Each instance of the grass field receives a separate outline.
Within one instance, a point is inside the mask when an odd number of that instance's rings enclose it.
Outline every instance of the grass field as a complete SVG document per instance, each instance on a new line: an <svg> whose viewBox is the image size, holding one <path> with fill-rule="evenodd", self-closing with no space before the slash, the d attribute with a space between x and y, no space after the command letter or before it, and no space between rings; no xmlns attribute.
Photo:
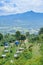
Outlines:
<svg viewBox="0 0 43 65"><path fill-rule="evenodd" d="M15 45L12 47L10 47L8 48L9 52L7 53L4 52L4 46L0 46L0 65L40 65L40 60L41 56L40 51L40 45L38 44L33 44L33 45L30 49L32 50L29 50L29 47L28 49L24 49L24 51L20 54L19 58L15 59L17 58L14 58L14 54L16 53L17 47ZM2 53L3 54L6 54L6 58L1 58ZM32 44L32 43L31 42L31 44Z"/></svg>

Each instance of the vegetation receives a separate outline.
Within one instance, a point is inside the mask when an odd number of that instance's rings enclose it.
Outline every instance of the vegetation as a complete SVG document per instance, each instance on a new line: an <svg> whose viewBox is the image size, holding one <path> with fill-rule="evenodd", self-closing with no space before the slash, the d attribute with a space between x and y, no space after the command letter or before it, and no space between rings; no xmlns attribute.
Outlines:
<svg viewBox="0 0 43 65"><path fill-rule="evenodd" d="M40 28L39 34L43 34L43 28Z"/></svg>
<svg viewBox="0 0 43 65"><path fill-rule="evenodd" d="M0 32L0 40L4 39L3 38L3 36Z"/></svg>
<svg viewBox="0 0 43 65"><path fill-rule="evenodd" d="M0 33L0 65L43 65L43 29L42 27L37 35L33 34L29 34L29 32L28 32L25 34L20 33L20 31L18 31L14 34L8 34L4 35ZM23 47L24 49L22 53L18 54L18 57L16 58L15 59L14 55L16 52L20 47ZM20 45L18 47L14 44L17 39L20 43ZM6 41L9 45L10 46L6 49L5 49L4 44ZM2 58L2 54L6 54L6 58L5 56L5 58ZM3 52L5 51L3 50L9 50L7 53ZM24 46L25 43L25 48Z"/></svg>

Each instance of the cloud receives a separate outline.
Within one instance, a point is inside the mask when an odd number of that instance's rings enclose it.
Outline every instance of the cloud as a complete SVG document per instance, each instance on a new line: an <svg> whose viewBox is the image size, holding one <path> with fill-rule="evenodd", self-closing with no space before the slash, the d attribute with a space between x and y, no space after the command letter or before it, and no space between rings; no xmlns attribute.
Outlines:
<svg viewBox="0 0 43 65"><path fill-rule="evenodd" d="M35 12L39 12L42 13L43 11L43 0L0 0L0 11L2 11L2 13L0 15L4 15L13 14L21 13L29 11L31 11L31 10Z"/></svg>

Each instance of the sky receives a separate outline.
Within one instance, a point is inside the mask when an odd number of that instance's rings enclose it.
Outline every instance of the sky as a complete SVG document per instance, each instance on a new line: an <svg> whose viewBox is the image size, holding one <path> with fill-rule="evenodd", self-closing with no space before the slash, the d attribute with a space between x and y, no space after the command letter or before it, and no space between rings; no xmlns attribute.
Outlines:
<svg viewBox="0 0 43 65"><path fill-rule="evenodd" d="M0 16L5 15L15 14L19 13L23 13L28 11L32 11L36 12L43 13L43 0L0 0Z"/></svg>

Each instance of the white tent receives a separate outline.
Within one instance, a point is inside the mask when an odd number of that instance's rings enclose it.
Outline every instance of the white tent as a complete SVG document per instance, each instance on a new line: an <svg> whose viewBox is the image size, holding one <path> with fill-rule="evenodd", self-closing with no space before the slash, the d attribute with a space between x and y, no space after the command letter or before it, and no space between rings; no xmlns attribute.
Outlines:
<svg viewBox="0 0 43 65"><path fill-rule="evenodd" d="M2 54L2 57L5 58L6 56L6 54Z"/></svg>
<svg viewBox="0 0 43 65"><path fill-rule="evenodd" d="M16 54L22 53L22 51L16 51Z"/></svg>
<svg viewBox="0 0 43 65"><path fill-rule="evenodd" d="M5 46L3 47L8 48L10 46Z"/></svg>
<svg viewBox="0 0 43 65"><path fill-rule="evenodd" d="M17 58L18 56L18 54L14 54L14 57Z"/></svg>
<svg viewBox="0 0 43 65"><path fill-rule="evenodd" d="M4 50L4 52L9 52L9 50Z"/></svg>

